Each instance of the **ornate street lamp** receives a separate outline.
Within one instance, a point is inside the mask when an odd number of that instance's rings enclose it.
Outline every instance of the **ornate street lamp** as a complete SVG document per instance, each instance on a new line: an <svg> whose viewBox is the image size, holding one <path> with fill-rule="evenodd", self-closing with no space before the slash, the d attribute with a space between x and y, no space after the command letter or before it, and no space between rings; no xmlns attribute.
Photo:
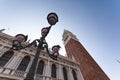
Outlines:
<svg viewBox="0 0 120 80"><path fill-rule="evenodd" d="M45 38L48 34L53 24L54 26L58 21L58 17L56 13L49 13L47 17L48 23L51 25L49 27L45 27L41 29L41 33L42 37L40 39L36 39L32 42L26 46L23 46L22 43L26 41L27 41L28 36L26 34L26 36L22 34L18 34L16 35L14 40L13 41L12 48L10 49L17 50L26 49L24 48L29 47L33 45L37 48L36 53L33 60L32 64L27 74L25 79L23 80L34 80L34 77L35 73L38 60L40 53L43 48L45 48L48 54L52 59L57 60L58 55L59 57L59 52L60 46L58 45L56 45L52 47L52 51L51 52L48 48L48 45L45 39Z"/></svg>
<svg viewBox="0 0 120 80"><path fill-rule="evenodd" d="M55 25L56 23L57 21L58 23L58 15L57 17L56 13L50 13L49 15L48 13L47 19L49 24L51 25Z"/></svg>
<svg viewBox="0 0 120 80"><path fill-rule="evenodd" d="M22 34L17 34L14 39L13 42L12 49L16 50L20 50L22 48L21 43L27 41L28 36L26 34L26 36Z"/></svg>

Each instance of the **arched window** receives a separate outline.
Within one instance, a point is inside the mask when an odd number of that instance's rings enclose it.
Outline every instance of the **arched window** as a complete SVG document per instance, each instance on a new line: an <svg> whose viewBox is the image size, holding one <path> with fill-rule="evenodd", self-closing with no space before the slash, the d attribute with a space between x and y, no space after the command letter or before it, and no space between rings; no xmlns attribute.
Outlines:
<svg viewBox="0 0 120 80"><path fill-rule="evenodd" d="M30 61L30 57L29 56L25 56L22 60L20 64L17 69L17 70L26 71L26 69Z"/></svg>
<svg viewBox="0 0 120 80"><path fill-rule="evenodd" d="M78 80L76 74L76 73L73 69L72 72L74 80Z"/></svg>
<svg viewBox="0 0 120 80"><path fill-rule="evenodd" d="M44 65L44 61L42 59L41 62L40 60L37 68L37 72L35 73L42 75L43 73Z"/></svg>
<svg viewBox="0 0 120 80"><path fill-rule="evenodd" d="M56 78L56 65L54 64L52 64L51 76L51 77Z"/></svg>
<svg viewBox="0 0 120 80"><path fill-rule="evenodd" d="M11 50L10 50L6 52L0 57L0 66L2 66L3 67L10 59L13 55L15 53Z"/></svg>
<svg viewBox="0 0 120 80"><path fill-rule="evenodd" d="M63 67L63 72L64 80L68 80L67 71L65 67Z"/></svg>

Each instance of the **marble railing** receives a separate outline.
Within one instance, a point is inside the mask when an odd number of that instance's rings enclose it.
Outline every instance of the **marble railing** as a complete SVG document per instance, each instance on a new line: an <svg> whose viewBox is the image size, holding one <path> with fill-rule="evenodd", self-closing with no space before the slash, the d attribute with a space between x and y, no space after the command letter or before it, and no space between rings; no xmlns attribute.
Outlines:
<svg viewBox="0 0 120 80"><path fill-rule="evenodd" d="M14 69L9 69L9 68L0 67L0 79L2 77L2 78L8 78L8 80L10 79L13 79L13 80L23 80L25 77L27 73L23 71L15 70ZM43 76L43 75L39 75L39 74L37 74L35 75L36 77L35 77L35 80L61 80L61 79L52 78L53 77ZM6 80L7 80L7 79Z"/></svg>

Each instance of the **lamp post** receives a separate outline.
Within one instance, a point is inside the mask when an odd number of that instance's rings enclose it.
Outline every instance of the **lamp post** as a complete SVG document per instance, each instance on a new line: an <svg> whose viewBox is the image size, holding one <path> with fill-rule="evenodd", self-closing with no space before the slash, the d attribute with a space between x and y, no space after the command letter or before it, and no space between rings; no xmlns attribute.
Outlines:
<svg viewBox="0 0 120 80"><path fill-rule="evenodd" d="M28 36L26 34L26 36L22 34L18 34L16 35L14 41L13 39L13 44L11 49L15 50L19 50L23 49L27 47L29 47L33 45L37 48L36 53L34 57L33 61L29 70L27 74L25 79L23 80L34 80L35 73L37 64L41 50L44 48L46 48L46 50L49 55L52 59L57 60L57 58L59 54L59 51L58 53L60 46L58 45L56 45L52 47L52 53L51 55L48 49L48 45L45 39L45 38L48 34L52 26L56 24L57 21L58 23L58 17L56 13L49 13L47 17L48 23L51 25L48 27L42 28L41 33L42 37L40 39L36 39L32 42L26 46L22 46L21 43L27 41Z"/></svg>

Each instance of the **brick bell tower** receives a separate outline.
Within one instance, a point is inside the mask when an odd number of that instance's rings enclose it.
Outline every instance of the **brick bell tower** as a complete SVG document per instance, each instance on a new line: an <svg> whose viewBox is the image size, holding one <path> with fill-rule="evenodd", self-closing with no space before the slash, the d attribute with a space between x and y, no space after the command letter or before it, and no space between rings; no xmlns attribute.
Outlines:
<svg viewBox="0 0 120 80"><path fill-rule="evenodd" d="M99 66L95 61L90 55L87 51L82 45L79 41L74 34L67 30L64 30L63 36L63 40L62 38L67 54L68 58L74 60L75 60L80 63L80 66L79 67L83 76L84 80L110 80L109 78Z"/></svg>

